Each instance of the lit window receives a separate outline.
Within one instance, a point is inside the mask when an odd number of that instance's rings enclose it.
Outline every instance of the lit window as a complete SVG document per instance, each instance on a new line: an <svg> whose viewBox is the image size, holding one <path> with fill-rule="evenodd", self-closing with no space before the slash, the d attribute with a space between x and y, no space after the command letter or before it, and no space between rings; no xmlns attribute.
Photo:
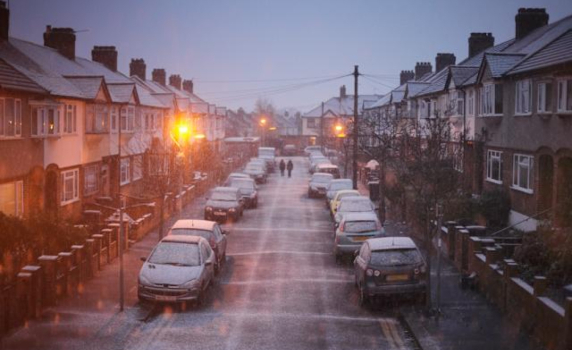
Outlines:
<svg viewBox="0 0 572 350"><path fill-rule="evenodd" d="M501 184L502 182L502 152L498 151L490 150L487 153L487 180L493 182Z"/></svg>
<svg viewBox="0 0 572 350"><path fill-rule="evenodd" d="M87 166L84 169L84 194L89 195L98 192L99 188L99 167L98 163L93 165Z"/></svg>
<svg viewBox="0 0 572 350"><path fill-rule="evenodd" d="M531 111L531 83L529 79L516 82L516 87L515 92L516 90L515 103L515 114L529 114Z"/></svg>
<svg viewBox="0 0 572 350"><path fill-rule="evenodd" d="M122 160L121 158L120 173L120 184L123 185L127 184L131 181L130 164L130 159L128 158L123 158Z"/></svg>
<svg viewBox="0 0 572 350"><path fill-rule="evenodd" d="M74 170L63 171L61 174L61 205L65 205L79 200L79 169L72 169Z"/></svg>
<svg viewBox="0 0 572 350"><path fill-rule="evenodd" d="M12 98L0 98L0 137L21 137L22 121L21 100Z"/></svg>
<svg viewBox="0 0 572 350"><path fill-rule="evenodd" d="M23 214L24 209L23 204L23 181L18 181L14 182L7 183L3 184L0 184L0 211L7 215L11 215L21 217Z"/></svg>
<svg viewBox="0 0 572 350"><path fill-rule="evenodd" d="M532 186L533 164L534 160L532 156L519 154L515 154L513 160L513 187L520 190L524 190L526 192L532 193Z"/></svg>
<svg viewBox="0 0 572 350"><path fill-rule="evenodd" d="M539 113L548 113L552 112L552 83L538 83L538 104L537 109Z"/></svg>
<svg viewBox="0 0 572 350"><path fill-rule="evenodd" d="M43 107L33 107L31 111L31 132L32 136L56 136L60 135L61 108L56 106L45 106Z"/></svg>
<svg viewBox="0 0 572 350"><path fill-rule="evenodd" d="M558 93L557 106L558 112L568 113L572 113L572 77L571 79L559 80L558 83Z"/></svg>

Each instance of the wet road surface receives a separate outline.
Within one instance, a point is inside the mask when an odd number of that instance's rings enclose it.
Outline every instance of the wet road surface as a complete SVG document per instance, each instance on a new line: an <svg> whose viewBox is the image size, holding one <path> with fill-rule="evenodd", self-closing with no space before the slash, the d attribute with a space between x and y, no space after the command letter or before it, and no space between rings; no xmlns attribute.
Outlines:
<svg viewBox="0 0 572 350"><path fill-rule="evenodd" d="M127 259L127 307L124 313L118 313L115 301L116 287L111 285L117 265L107 266L100 277L87 283L81 295L61 302L59 306L47 310L41 319L32 321L2 342L2 349L274 349L416 349L399 316L398 308L387 306L377 306L372 309L361 308L358 304L358 295L355 289L351 263L336 265L332 252L332 224L322 199L307 199L308 161L298 156L294 161L293 178L280 177L279 172L271 175L267 184L259 186L259 208L246 211L239 223L224 225L230 232L226 265L210 291L204 305L189 308L160 305L153 306L139 303L136 297L137 274L141 264L137 259L149 252L156 240L146 239L132 248ZM200 202L186 210L182 218L202 218L202 206Z"/></svg>

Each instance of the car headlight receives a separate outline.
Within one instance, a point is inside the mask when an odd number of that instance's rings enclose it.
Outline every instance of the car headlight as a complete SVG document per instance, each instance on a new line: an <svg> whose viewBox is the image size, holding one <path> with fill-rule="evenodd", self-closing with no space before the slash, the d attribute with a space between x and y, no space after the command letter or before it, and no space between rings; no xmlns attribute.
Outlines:
<svg viewBox="0 0 572 350"><path fill-rule="evenodd" d="M214 209L211 207L206 207L205 210L207 211L211 211Z"/></svg>
<svg viewBox="0 0 572 350"><path fill-rule="evenodd" d="M153 284L143 275L139 275L138 280L139 285L146 286L150 286Z"/></svg>
<svg viewBox="0 0 572 350"><path fill-rule="evenodd" d="M188 289L192 289L198 286L197 285L198 280L196 279L192 279L194 280L191 280L182 284L180 287L183 288Z"/></svg>

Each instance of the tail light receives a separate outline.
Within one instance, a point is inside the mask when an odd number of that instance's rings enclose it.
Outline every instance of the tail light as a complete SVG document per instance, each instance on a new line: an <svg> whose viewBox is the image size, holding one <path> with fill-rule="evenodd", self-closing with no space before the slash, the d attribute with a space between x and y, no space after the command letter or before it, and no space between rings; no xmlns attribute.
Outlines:
<svg viewBox="0 0 572 350"><path fill-rule="evenodd" d="M341 232L343 233L344 231L345 221L341 221L338 227L340 233Z"/></svg>

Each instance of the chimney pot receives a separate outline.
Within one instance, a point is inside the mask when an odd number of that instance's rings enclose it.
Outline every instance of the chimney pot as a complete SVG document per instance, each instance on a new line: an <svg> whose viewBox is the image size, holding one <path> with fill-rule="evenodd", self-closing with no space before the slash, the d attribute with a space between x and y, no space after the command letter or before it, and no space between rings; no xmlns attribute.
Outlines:
<svg viewBox="0 0 572 350"><path fill-rule="evenodd" d="M166 86L166 73L165 69L154 69L152 72L152 80L157 83L163 86Z"/></svg>
<svg viewBox="0 0 572 350"><path fill-rule="evenodd" d="M102 64L112 71L117 72L117 65L118 53L115 46L94 46L92 50L92 61L97 62Z"/></svg>
<svg viewBox="0 0 572 350"><path fill-rule="evenodd" d="M413 71L411 70L402 70L400 74L400 85L402 85L409 81L414 79L415 77L415 75Z"/></svg>
<svg viewBox="0 0 572 350"><path fill-rule="evenodd" d="M182 84L184 90L192 94L194 90L194 84L192 80L184 80Z"/></svg>
<svg viewBox="0 0 572 350"><path fill-rule="evenodd" d="M517 40L522 38L526 36L532 32L537 29L548 24L549 18L548 14L544 8L520 8L515 18L515 37Z"/></svg>
<svg viewBox="0 0 572 350"><path fill-rule="evenodd" d="M456 61L456 58L454 54L450 53L438 53L435 60L436 66L435 64L436 69L435 71L436 73L451 65L455 65Z"/></svg>
<svg viewBox="0 0 572 350"><path fill-rule="evenodd" d="M432 72L432 68L431 63L427 62L417 62L416 66L415 67L415 80L419 80L424 76Z"/></svg>
<svg viewBox="0 0 572 350"><path fill-rule="evenodd" d="M140 59L131 59L130 66L130 76L136 76L143 80L144 82L146 79L146 66L145 62L142 58Z"/></svg>
<svg viewBox="0 0 572 350"><path fill-rule="evenodd" d="M342 99L346 97L347 96L346 92L346 88L345 85L342 85L340 88L340 99Z"/></svg>
<svg viewBox="0 0 572 350"><path fill-rule="evenodd" d="M494 36L490 33L471 33L468 40L469 54L469 58L474 56L484 51L489 48L494 46L495 40Z"/></svg>
<svg viewBox="0 0 572 350"><path fill-rule="evenodd" d="M179 90L183 89L182 88L182 80L180 75L171 75L169 78L169 84Z"/></svg>
<svg viewBox="0 0 572 350"><path fill-rule="evenodd" d="M74 30L71 28L53 28L49 25L48 25L44 34L44 46L52 48L57 50L61 54L67 58L71 60L75 60L75 44L76 38Z"/></svg>
<svg viewBox="0 0 572 350"><path fill-rule="evenodd" d="M9 37L9 26L10 12L6 5L6 1L0 1L0 42L5 41L7 41Z"/></svg>

